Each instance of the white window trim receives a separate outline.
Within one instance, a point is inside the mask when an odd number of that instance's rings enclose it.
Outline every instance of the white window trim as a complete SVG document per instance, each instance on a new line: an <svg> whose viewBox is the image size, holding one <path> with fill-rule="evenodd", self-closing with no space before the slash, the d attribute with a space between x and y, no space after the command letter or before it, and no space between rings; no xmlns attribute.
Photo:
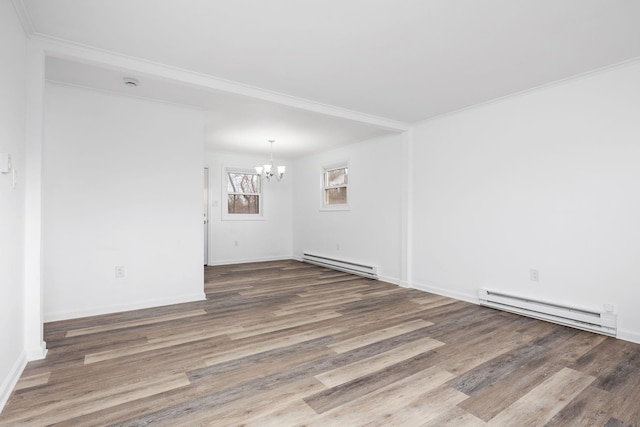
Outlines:
<svg viewBox="0 0 640 427"><path fill-rule="evenodd" d="M329 205L325 204L325 189L331 187L325 187L325 175L327 171L337 169L346 168L349 174L349 166L347 161L339 163L328 165L322 167L321 180L321 189L320 193L321 203L320 211L350 211L349 202L351 198L351 183L349 179L345 187L347 188L347 204L339 204Z"/></svg>
<svg viewBox="0 0 640 427"><path fill-rule="evenodd" d="M258 178L260 183L259 202L259 214L234 214L228 212L228 197L229 193L227 189L228 181L228 173L239 173L257 175L255 169L242 168L236 167L223 167L222 180L222 199L221 208L222 212L221 219L231 221L260 221L264 220L264 192L261 177Z"/></svg>

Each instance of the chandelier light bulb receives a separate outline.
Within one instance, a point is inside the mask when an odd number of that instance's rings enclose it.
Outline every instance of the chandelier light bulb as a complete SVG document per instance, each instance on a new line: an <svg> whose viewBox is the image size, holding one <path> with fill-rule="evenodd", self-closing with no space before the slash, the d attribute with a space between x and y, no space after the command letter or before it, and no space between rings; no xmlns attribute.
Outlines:
<svg viewBox="0 0 640 427"><path fill-rule="evenodd" d="M273 144L276 140L268 140L271 145L270 150L270 163L255 167L256 172L262 180L270 181L274 175L279 182L282 179L285 173L286 167L284 166L274 166L273 157Z"/></svg>

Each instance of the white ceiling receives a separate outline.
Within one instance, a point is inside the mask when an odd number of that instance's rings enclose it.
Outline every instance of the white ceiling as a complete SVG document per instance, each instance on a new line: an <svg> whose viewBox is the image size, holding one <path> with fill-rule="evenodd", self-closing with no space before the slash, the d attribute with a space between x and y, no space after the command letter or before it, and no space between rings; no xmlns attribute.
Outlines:
<svg viewBox="0 0 640 427"><path fill-rule="evenodd" d="M634 58L640 57L640 1L632 0L283 0L179 0L21 0L35 35L73 42L323 104L408 124ZM227 94L209 92L215 113L209 116L210 143L241 147L251 138L279 140L277 129L289 128L315 135L317 140L339 144L384 132L379 127L307 112ZM67 78L62 63L56 79L72 83L73 64L67 64ZM153 96L164 96L159 80Z"/></svg>

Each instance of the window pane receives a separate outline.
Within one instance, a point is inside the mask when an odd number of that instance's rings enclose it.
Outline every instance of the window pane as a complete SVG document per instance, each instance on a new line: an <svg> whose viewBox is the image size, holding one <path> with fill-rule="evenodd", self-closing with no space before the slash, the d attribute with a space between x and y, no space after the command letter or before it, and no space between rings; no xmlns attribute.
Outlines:
<svg viewBox="0 0 640 427"><path fill-rule="evenodd" d="M255 195L236 195L228 194L228 214L259 214L259 196Z"/></svg>
<svg viewBox="0 0 640 427"><path fill-rule="evenodd" d="M338 168L340 169L327 170L325 174L325 186L329 187L342 185L346 185L348 182L348 172L347 168Z"/></svg>
<svg viewBox="0 0 640 427"><path fill-rule="evenodd" d="M257 174L243 173L239 173L231 172L227 174L228 178L227 189L228 192L237 193L259 193L259 178Z"/></svg>
<svg viewBox="0 0 640 427"><path fill-rule="evenodd" d="M325 189L325 205L347 204L347 187L339 187L337 188Z"/></svg>

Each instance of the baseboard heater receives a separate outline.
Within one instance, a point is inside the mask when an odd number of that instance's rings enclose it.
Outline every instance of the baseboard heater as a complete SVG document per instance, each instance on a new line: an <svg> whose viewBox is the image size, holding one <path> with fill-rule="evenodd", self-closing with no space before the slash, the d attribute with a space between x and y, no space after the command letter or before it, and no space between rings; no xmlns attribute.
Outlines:
<svg viewBox="0 0 640 427"><path fill-rule="evenodd" d="M301 261L332 269L354 274L373 279L378 279L377 267L374 266L361 264L348 261L310 254L308 253L304 253Z"/></svg>
<svg viewBox="0 0 640 427"><path fill-rule="evenodd" d="M567 326L615 337L617 333L616 315L608 312L600 312L587 309L573 307L531 299L526 297L511 295L500 292L480 288L479 295L480 304L486 306Z"/></svg>

